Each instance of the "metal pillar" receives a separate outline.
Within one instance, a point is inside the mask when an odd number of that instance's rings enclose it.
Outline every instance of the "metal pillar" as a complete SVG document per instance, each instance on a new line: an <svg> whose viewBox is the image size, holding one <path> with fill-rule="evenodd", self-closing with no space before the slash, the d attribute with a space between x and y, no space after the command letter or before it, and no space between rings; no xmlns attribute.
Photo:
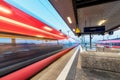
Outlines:
<svg viewBox="0 0 120 80"><path fill-rule="evenodd" d="M16 44L16 39L15 38L11 38L11 42L14 47Z"/></svg>
<svg viewBox="0 0 120 80"><path fill-rule="evenodd" d="M92 49L92 37L90 33L90 49Z"/></svg>

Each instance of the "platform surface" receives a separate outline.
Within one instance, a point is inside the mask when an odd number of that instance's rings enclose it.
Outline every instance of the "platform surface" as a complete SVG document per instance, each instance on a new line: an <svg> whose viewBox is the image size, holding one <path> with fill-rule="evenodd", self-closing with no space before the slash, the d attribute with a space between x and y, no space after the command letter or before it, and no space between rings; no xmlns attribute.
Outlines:
<svg viewBox="0 0 120 80"><path fill-rule="evenodd" d="M120 73L107 71L95 69L82 68L81 65L81 56L80 55L82 54L80 54L78 60L77 68L76 69L76 73L75 80L120 80ZM103 54L105 55L103 56L107 55L109 54ZM99 55L99 54L98 53L98 55ZM109 56L110 56L111 55L109 55Z"/></svg>
<svg viewBox="0 0 120 80"><path fill-rule="evenodd" d="M50 65L45 69L40 72L36 75L29 80L56 80L60 73L63 69L69 60L72 56L76 50L76 48L73 49L60 58Z"/></svg>

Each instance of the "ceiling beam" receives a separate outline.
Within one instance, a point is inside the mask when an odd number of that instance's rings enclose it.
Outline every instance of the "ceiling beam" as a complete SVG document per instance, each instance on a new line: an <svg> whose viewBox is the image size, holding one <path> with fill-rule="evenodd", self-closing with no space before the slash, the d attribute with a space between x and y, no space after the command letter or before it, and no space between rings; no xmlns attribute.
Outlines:
<svg viewBox="0 0 120 80"><path fill-rule="evenodd" d="M73 8L76 21L76 25L78 25L78 16L77 15L79 14L77 14L76 1L74 0L72 0Z"/></svg>
<svg viewBox="0 0 120 80"><path fill-rule="evenodd" d="M77 8L82 8L96 5L106 3L116 1L120 1L118 0L76 0L76 8L79 9Z"/></svg>
<svg viewBox="0 0 120 80"><path fill-rule="evenodd" d="M113 31L117 29L117 31L119 27L120 29L120 24L117 25L107 30L106 31L106 32Z"/></svg>

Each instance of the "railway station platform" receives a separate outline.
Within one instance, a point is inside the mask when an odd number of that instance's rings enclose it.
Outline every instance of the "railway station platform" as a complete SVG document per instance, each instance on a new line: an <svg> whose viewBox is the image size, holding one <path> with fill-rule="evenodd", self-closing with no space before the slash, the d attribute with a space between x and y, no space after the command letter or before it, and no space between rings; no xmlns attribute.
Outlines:
<svg viewBox="0 0 120 80"><path fill-rule="evenodd" d="M78 51L78 48L75 48L69 52L67 54L56 61L42 71L37 74L30 79L31 80L119 80L120 76L120 70L119 72L120 66L120 62L119 64L120 59L118 58L120 58L120 54L118 53L101 52L91 51L84 51L83 52L82 47L79 46L80 51L79 49Z"/></svg>
<svg viewBox="0 0 120 80"><path fill-rule="evenodd" d="M120 71L119 73L120 65L120 54L118 53L102 52L91 51L87 51L85 52L81 52L78 59L78 63L76 69L76 75L75 80L119 80L120 78Z"/></svg>
<svg viewBox="0 0 120 80"><path fill-rule="evenodd" d="M119 23L120 17L120 0L104 0L106 1L98 0L29 0L29 2L26 0L1 0L0 3L0 80L120 80L120 35L119 37L120 31L120 21Z"/></svg>

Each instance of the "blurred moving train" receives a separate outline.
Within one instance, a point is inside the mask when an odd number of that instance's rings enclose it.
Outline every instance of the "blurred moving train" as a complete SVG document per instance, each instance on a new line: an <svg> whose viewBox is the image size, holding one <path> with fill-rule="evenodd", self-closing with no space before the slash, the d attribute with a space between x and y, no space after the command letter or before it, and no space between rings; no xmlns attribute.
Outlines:
<svg viewBox="0 0 120 80"><path fill-rule="evenodd" d="M96 44L97 47L101 47L112 48L120 48L120 38L114 38L116 39L103 40L102 40L97 43Z"/></svg>

